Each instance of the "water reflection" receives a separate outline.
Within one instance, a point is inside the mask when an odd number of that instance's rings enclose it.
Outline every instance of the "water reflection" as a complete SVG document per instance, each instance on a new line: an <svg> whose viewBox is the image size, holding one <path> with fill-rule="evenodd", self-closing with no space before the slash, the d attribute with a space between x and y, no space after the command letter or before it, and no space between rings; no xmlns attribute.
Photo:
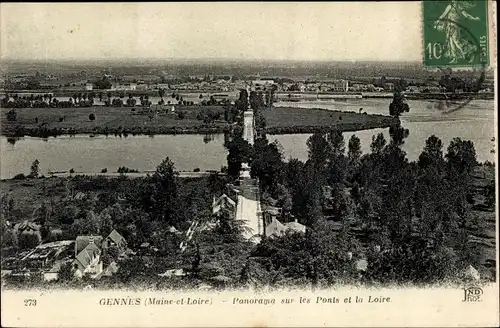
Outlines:
<svg viewBox="0 0 500 328"><path fill-rule="evenodd" d="M0 137L1 162L0 169L0 178L10 178L20 173L28 173L31 164L36 157L40 162L41 175L51 171L66 171L73 167L76 172L100 172L103 166L114 172L121 166L131 167L143 171L154 170L165 157L170 157L178 170L191 170L196 167L202 170L219 170L221 166L226 165L227 150L223 147L224 139L222 134L205 136L201 135L176 135L136 136L121 137L97 135L60 136L56 138L42 138L25 137L16 139L12 138Z"/></svg>
<svg viewBox="0 0 500 328"><path fill-rule="evenodd" d="M205 144L215 140L216 136L216 134L205 134L203 137L203 141Z"/></svg>
<svg viewBox="0 0 500 328"><path fill-rule="evenodd" d="M8 139L7 137L7 142L12 145L15 145L16 141L20 139L18 138L13 138L9 137Z"/></svg>

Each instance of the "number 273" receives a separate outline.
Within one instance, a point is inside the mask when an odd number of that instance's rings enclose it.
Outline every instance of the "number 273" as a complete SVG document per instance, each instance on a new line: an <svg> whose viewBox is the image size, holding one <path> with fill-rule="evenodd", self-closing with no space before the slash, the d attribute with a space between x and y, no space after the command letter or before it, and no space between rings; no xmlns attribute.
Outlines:
<svg viewBox="0 0 500 328"><path fill-rule="evenodd" d="M35 299L25 299L24 302L24 306L36 306L37 304L37 300Z"/></svg>

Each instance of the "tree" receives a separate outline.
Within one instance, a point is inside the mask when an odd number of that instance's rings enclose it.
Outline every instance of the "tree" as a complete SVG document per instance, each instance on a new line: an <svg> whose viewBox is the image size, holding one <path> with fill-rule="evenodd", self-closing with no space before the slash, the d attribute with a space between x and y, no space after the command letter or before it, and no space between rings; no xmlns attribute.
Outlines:
<svg viewBox="0 0 500 328"><path fill-rule="evenodd" d="M394 89L397 91L404 91L406 90L408 86L408 82L404 79L398 79L398 80L394 82Z"/></svg>
<svg viewBox="0 0 500 328"><path fill-rule="evenodd" d="M253 110L258 110L262 109L265 105L265 104L262 92L258 92L252 91L250 93L250 105Z"/></svg>
<svg viewBox="0 0 500 328"><path fill-rule="evenodd" d="M268 259L270 270L277 276L294 285L305 283L309 285L330 284L350 281L358 276L354 266L355 262L348 257L348 251L355 252L359 247L358 243L346 233L336 233L332 223L319 219L305 234L287 234L281 237L271 238L266 238L252 251L252 255Z"/></svg>
<svg viewBox="0 0 500 328"><path fill-rule="evenodd" d="M41 237L40 232L36 231L38 232L32 233L22 233L18 234L17 239L18 237L18 244L21 249L29 249L34 248L40 244L41 242Z"/></svg>
<svg viewBox="0 0 500 328"><path fill-rule="evenodd" d="M228 153L227 157L228 163L228 174L233 177L238 177L243 163L249 163L252 156L252 146L245 140L240 136L235 136L228 146Z"/></svg>
<svg viewBox="0 0 500 328"><path fill-rule="evenodd" d="M446 159L450 170L455 170L459 172L459 173L464 172L470 173L471 169L477 164L476 153L473 142L469 140L462 140L459 138L454 138L450 143L447 150Z"/></svg>
<svg viewBox="0 0 500 328"><path fill-rule="evenodd" d="M259 178L263 190L268 190L268 188L274 189L278 183L281 183L283 178L283 168L284 164L282 158L282 154L279 143L276 141L270 144L268 144L267 140L262 138L258 138L254 146L254 154L251 165L251 174Z"/></svg>
<svg viewBox="0 0 500 328"><path fill-rule="evenodd" d="M226 243L240 242L244 240L243 237L243 233L247 227L244 220L240 220L233 218L228 212L223 212L218 218L214 231L215 233L219 234L223 242Z"/></svg>
<svg viewBox="0 0 500 328"><path fill-rule="evenodd" d="M349 140L348 147L348 159L352 162L357 162L362 154L361 149L361 143L359 138L358 138L354 133Z"/></svg>
<svg viewBox="0 0 500 328"><path fill-rule="evenodd" d="M102 259L104 264L107 265L108 265L112 262L117 260L120 253L119 248L115 245L111 245L111 246L105 249L103 253Z"/></svg>
<svg viewBox="0 0 500 328"><path fill-rule="evenodd" d="M178 111L177 114L178 119L182 120L183 119L185 118L186 114L186 112L184 111Z"/></svg>
<svg viewBox="0 0 500 328"><path fill-rule="evenodd" d="M391 143L392 143L397 146L400 146L404 144L404 139L408 137L409 134L409 130L404 128L403 127L398 125L399 126L390 126L389 128L389 132L391 139Z"/></svg>
<svg viewBox="0 0 500 328"><path fill-rule="evenodd" d="M89 113L89 119L90 121L94 121L96 117L95 118L95 114L91 113L90 115Z"/></svg>
<svg viewBox="0 0 500 328"><path fill-rule="evenodd" d="M387 142L383 134L384 133L380 133L376 136L372 136L372 142L370 146L372 154L380 154Z"/></svg>
<svg viewBox="0 0 500 328"><path fill-rule="evenodd" d="M442 142L439 138L433 135L426 140L426 144L422 152L419 157L418 163L419 167L424 168L431 166L436 167L440 167L444 164L443 151L443 146Z"/></svg>
<svg viewBox="0 0 500 328"><path fill-rule="evenodd" d="M405 102L405 98L403 94L401 92L397 91L394 94L393 99L389 107L389 111L391 116L395 117L399 117L402 113L407 112L410 110L409 105Z"/></svg>
<svg viewBox="0 0 500 328"><path fill-rule="evenodd" d="M331 152L331 148L330 144L322 133L315 133L309 137L307 141L309 160L315 168L320 169L324 169L327 163L329 156Z"/></svg>
<svg viewBox="0 0 500 328"><path fill-rule="evenodd" d="M7 112L7 120L13 122L11 121L16 121L17 117L17 113L15 109L11 109L11 110Z"/></svg>
<svg viewBox="0 0 500 328"><path fill-rule="evenodd" d="M331 153L330 156L343 156L345 152L345 143L344 138L342 132L336 129L330 131L327 136L327 140L330 145L330 149Z"/></svg>
<svg viewBox="0 0 500 328"><path fill-rule="evenodd" d="M39 163L38 159L35 159L32 164L30 170L29 178L37 178L39 175Z"/></svg>
<svg viewBox="0 0 500 328"><path fill-rule="evenodd" d="M112 85L112 84L107 77L103 77L102 79L94 83L97 89L110 89Z"/></svg>
<svg viewBox="0 0 500 328"><path fill-rule="evenodd" d="M163 97L165 94L165 90L162 88L161 87L158 91L160 97L163 102Z"/></svg>
<svg viewBox="0 0 500 328"><path fill-rule="evenodd" d="M58 281L64 282L68 282L72 280L73 280L74 275L72 263L71 262L67 262L63 264L62 264L59 271L58 276Z"/></svg>
<svg viewBox="0 0 500 328"><path fill-rule="evenodd" d="M153 217L161 222L171 223L169 224L177 223L174 214L175 214L176 202L178 194L178 174L175 170L174 164L168 157L160 163L152 177L153 186L152 203Z"/></svg>

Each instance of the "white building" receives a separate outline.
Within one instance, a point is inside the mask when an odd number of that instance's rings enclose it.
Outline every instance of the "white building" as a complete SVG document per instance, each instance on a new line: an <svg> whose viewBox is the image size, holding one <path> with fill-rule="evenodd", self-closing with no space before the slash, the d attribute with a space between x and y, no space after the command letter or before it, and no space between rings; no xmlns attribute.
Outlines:
<svg viewBox="0 0 500 328"><path fill-rule="evenodd" d="M274 80L254 80L250 83L255 86L263 86L265 87L274 85Z"/></svg>
<svg viewBox="0 0 500 328"><path fill-rule="evenodd" d="M346 80L337 80L339 81L334 81L332 87L333 91L340 92L348 92L349 86L349 82Z"/></svg>
<svg viewBox="0 0 500 328"><path fill-rule="evenodd" d="M126 84L122 84L116 83L118 84L112 84L111 89L112 90L119 91L136 90L137 88L137 84L135 83Z"/></svg>

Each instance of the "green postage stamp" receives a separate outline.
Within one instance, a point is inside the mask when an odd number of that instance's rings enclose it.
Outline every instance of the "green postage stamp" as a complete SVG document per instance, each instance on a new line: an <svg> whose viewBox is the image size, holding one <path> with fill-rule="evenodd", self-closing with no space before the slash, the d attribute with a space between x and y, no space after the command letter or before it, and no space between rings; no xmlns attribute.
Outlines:
<svg viewBox="0 0 500 328"><path fill-rule="evenodd" d="M424 56L423 61L425 67L485 67L489 65L488 14L488 4L487 0L461 1L457 0L445 1L435 1L427 0L423 2L423 38L424 42L423 47Z"/></svg>

